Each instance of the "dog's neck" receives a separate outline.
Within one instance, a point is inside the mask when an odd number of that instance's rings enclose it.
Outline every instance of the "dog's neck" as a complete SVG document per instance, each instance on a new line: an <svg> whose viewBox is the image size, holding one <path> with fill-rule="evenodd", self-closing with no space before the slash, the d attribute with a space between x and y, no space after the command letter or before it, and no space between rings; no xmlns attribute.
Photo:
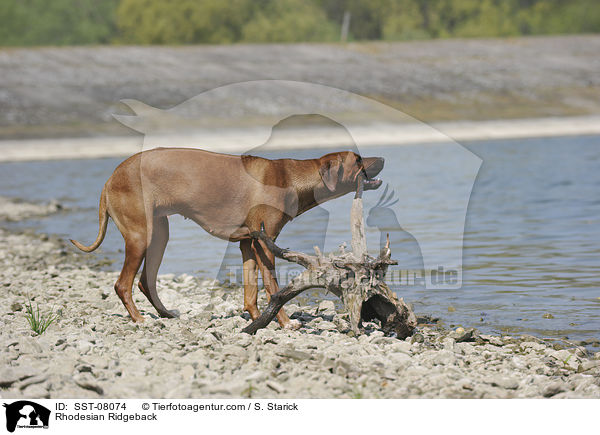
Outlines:
<svg viewBox="0 0 600 435"><path fill-rule="evenodd" d="M340 189L332 192L325 185L319 172L320 163L319 159L306 160L308 166L310 161L310 170L302 172L301 183L297 177L294 183L290 183L290 178L297 174L288 174L288 186L294 186L298 199L298 207L297 216L329 200L342 196L348 192L344 191Z"/></svg>

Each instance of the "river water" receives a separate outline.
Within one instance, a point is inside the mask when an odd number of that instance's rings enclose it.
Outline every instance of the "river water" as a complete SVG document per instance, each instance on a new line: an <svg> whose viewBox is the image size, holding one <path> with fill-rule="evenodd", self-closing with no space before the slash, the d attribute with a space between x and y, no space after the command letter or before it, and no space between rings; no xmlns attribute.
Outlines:
<svg viewBox="0 0 600 435"><path fill-rule="evenodd" d="M362 154L386 157L386 167L380 175L386 184L377 191L364 193L369 248L375 254L387 232L392 242L392 256L401 263L390 271L400 279L390 283L396 292L414 305L417 313L435 315L447 326L475 327L487 332L528 333L540 336L591 341L600 339L600 136L584 136L469 142L461 145L483 161L477 175L472 164L465 170L464 161L441 144L370 148ZM10 224L17 228L27 227L90 243L98 232L97 209L99 194L105 181L122 159L0 163L0 195L40 201L58 200L66 207L65 211L51 216ZM240 280L241 257L237 247L212 237L192 222L174 215L170 219L171 237L160 273L188 273L207 278ZM280 246L310 252L315 244L328 252L349 239L350 194L309 211L286 226L278 240ZM462 262L462 284L449 288L428 288L418 273L433 259L445 257L455 266ZM115 260L114 269L118 269L123 257L121 237L112 221L100 252ZM318 150L267 152L268 157L308 158L323 154ZM279 276L282 283L299 270L297 266L279 265ZM380 201L386 185L389 200ZM464 238L456 229L464 222ZM325 296L313 293L313 300Z"/></svg>

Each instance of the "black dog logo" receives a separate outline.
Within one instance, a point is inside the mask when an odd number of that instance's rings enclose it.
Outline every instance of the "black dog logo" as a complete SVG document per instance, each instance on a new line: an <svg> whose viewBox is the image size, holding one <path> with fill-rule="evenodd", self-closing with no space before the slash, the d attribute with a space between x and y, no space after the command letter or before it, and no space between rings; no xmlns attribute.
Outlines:
<svg viewBox="0 0 600 435"><path fill-rule="evenodd" d="M39 427L48 428L50 415L51 411L43 406L31 401L22 400L8 404L2 404L6 409L6 427L9 432L14 432L16 427Z"/></svg>

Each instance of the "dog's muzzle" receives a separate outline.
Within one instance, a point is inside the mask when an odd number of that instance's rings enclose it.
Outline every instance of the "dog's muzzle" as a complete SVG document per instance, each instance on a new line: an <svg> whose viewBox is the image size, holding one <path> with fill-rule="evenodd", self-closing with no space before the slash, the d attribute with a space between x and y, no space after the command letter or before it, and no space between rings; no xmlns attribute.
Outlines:
<svg viewBox="0 0 600 435"><path fill-rule="evenodd" d="M383 168L385 160L381 157L369 157L363 159L363 163L365 172L367 177L364 181L364 190L372 190L376 189L380 187L382 183L382 179L375 178L375 176L379 174Z"/></svg>

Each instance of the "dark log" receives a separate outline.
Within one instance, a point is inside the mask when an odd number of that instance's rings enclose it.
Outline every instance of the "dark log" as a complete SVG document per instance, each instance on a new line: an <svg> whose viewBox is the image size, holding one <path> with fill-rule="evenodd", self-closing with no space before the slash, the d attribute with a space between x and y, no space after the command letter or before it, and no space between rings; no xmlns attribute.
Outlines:
<svg viewBox="0 0 600 435"><path fill-rule="evenodd" d="M283 305L304 291L315 287L315 285L311 283L303 286L294 286L293 282L288 285L271 296L271 298L267 307L258 318L242 330L249 334L254 334L259 329L266 327L275 317Z"/></svg>

